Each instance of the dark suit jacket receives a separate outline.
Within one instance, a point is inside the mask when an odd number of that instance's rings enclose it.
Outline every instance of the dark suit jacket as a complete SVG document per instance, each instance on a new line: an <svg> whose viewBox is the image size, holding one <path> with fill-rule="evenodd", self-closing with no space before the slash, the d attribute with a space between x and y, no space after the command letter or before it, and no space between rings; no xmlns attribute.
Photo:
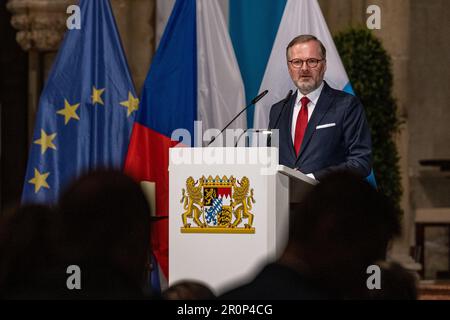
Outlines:
<svg viewBox="0 0 450 320"><path fill-rule="evenodd" d="M292 168L297 168L305 174L313 173L317 180L321 180L326 174L340 170L346 170L351 171L363 177L367 177L371 171L372 156L370 132L362 104L357 97L332 88L325 82L320 96L308 123L299 156L296 156L292 140L291 129L293 111L297 93L291 96L283 109L283 101L281 101L273 105L270 112L269 127L275 129L279 129L279 163ZM279 124L274 128L280 112L282 112L280 117ZM330 125L322 128L316 128L323 125Z"/></svg>

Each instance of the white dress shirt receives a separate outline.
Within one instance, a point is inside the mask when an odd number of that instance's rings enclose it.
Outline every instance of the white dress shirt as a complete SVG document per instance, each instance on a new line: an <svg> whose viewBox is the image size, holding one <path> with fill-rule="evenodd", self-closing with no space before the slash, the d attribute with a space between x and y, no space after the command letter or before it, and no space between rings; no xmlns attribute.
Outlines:
<svg viewBox="0 0 450 320"><path fill-rule="evenodd" d="M308 110L308 121L309 121L317 103L324 85L323 81L320 86L316 89L308 94L306 96L309 100L310 101L307 106ZM301 98L305 96L301 93L297 88L297 96L294 107L292 119L291 132L292 140L294 144L295 138L296 123L301 107L301 101L300 103Z"/></svg>

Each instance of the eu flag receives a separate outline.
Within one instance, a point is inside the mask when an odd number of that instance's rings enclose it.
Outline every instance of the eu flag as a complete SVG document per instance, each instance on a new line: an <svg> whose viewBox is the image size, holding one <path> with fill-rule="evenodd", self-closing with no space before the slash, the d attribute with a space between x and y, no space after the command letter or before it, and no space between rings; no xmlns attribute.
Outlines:
<svg viewBox="0 0 450 320"><path fill-rule="evenodd" d="M139 105L110 5L108 0L80 0L81 29L68 30L59 51L40 99L38 111L23 190L22 202L54 203L65 186L82 173L99 167L122 169L136 112Z"/></svg>

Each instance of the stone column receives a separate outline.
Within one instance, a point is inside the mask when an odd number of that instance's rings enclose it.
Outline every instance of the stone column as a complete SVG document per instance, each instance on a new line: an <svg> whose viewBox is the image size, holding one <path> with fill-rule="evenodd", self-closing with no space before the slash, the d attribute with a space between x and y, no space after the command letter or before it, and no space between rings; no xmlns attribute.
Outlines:
<svg viewBox="0 0 450 320"><path fill-rule="evenodd" d="M156 0L112 0L111 2L123 45L137 92L139 95L147 74L153 53L154 53L155 23Z"/></svg>
<svg viewBox="0 0 450 320"><path fill-rule="evenodd" d="M71 4L77 3L75 0L9 0L7 4L7 8L13 15L10 23L18 30L16 37L17 41L23 50L28 52L29 57L28 98L28 124L29 140L32 137L35 117L39 99L43 84L50 68L54 55L57 50L62 39L65 31L67 15L66 8Z"/></svg>
<svg viewBox="0 0 450 320"><path fill-rule="evenodd" d="M343 31L347 28L351 26L358 25L364 25L365 21L366 0L318 0L323 14L329 28L330 32L334 35L339 32Z"/></svg>
<svg viewBox="0 0 450 320"><path fill-rule="evenodd" d="M447 61L450 54L450 43L448 33L450 29L450 8L447 1L441 0L411 0L411 40L410 47L411 57L409 65L410 75L408 82L410 88L410 96L408 105L409 145L409 159L410 197L412 209L416 210L422 208L450 208L450 180L447 174L436 167L422 166L418 161L426 159L450 159L450 131L449 127L450 117L448 79L450 78L450 65ZM426 279L437 277L436 271L443 271L448 269L448 232L446 228L439 227L435 228L427 228L425 257L426 265Z"/></svg>

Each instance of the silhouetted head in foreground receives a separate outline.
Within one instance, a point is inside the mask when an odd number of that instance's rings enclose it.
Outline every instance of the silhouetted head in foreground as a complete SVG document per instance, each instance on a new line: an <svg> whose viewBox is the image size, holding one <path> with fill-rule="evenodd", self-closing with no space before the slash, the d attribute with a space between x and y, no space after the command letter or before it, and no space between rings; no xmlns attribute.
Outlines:
<svg viewBox="0 0 450 320"><path fill-rule="evenodd" d="M166 300L210 300L215 299L215 296L211 289L206 285L202 283L195 281L186 281L188 280L176 283L163 292L162 297Z"/></svg>
<svg viewBox="0 0 450 320"><path fill-rule="evenodd" d="M290 240L286 251L280 261L287 264L296 266L323 285L351 295L360 295L366 288L366 268L378 260L384 259L389 242L401 231L398 216L390 202L365 181L351 174L341 172L329 175L316 186L299 206L294 209L290 226Z"/></svg>
<svg viewBox="0 0 450 320"><path fill-rule="evenodd" d="M109 288L112 296L115 290L120 291L120 285L116 284L122 281L123 285L137 288L142 286L146 277L147 267L149 261L150 245L150 213L147 201L141 190L140 186L129 177L120 172L112 171L98 171L83 176L69 187L61 196L59 206L61 212L63 249L64 259L69 263L80 264L81 269L85 268L86 278L93 291L98 290L101 295L104 288Z"/></svg>
<svg viewBox="0 0 450 320"><path fill-rule="evenodd" d="M39 279L43 279L42 275L47 273L55 262L55 212L49 207L41 205L28 205L19 208L8 214L1 217L0 222L0 298L13 299L43 298L47 297L46 283L40 281Z"/></svg>

